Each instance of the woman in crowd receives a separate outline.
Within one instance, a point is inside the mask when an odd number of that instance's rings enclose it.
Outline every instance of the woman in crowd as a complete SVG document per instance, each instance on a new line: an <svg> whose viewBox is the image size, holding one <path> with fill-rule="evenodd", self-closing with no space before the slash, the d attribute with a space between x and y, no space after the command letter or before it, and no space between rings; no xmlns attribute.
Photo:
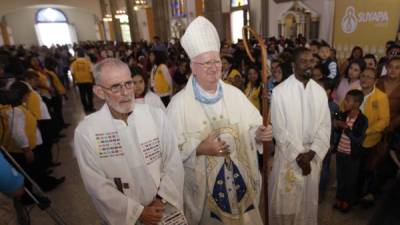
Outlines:
<svg viewBox="0 0 400 225"><path fill-rule="evenodd" d="M151 51L149 57L152 67L150 74L150 85L152 89L161 99L165 106L167 106L171 98L173 91L173 84L172 79L167 66L166 65L166 57L164 52L158 51Z"/></svg>
<svg viewBox="0 0 400 225"><path fill-rule="evenodd" d="M244 92L247 97L252 104L261 112L262 108L262 101L261 97L262 93L262 87L261 83L262 81L259 70L256 66L253 65L248 68L247 73L247 79L246 79Z"/></svg>
<svg viewBox="0 0 400 225"><path fill-rule="evenodd" d="M396 128L400 127L400 57L394 57L389 60L387 66L386 65L387 71L387 76L384 76L379 79L376 86L377 88L386 93L389 99L390 113L390 125L387 130L391 132Z"/></svg>
<svg viewBox="0 0 400 225"><path fill-rule="evenodd" d="M143 103L158 107L164 110L166 109L160 97L149 90L147 81L142 74L133 74L132 77L134 85L135 99L135 103L138 103L143 104Z"/></svg>
<svg viewBox="0 0 400 225"><path fill-rule="evenodd" d="M350 62L350 63L346 71L344 76L341 80L336 90L334 99L337 104L340 105L344 99L346 95L349 90L357 89L359 90L361 89L360 84L360 75L363 71L365 68L365 64L363 60L357 60Z"/></svg>
<svg viewBox="0 0 400 225"><path fill-rule="evenodd" d="M233 61L232 57L227 56L223 56L221 57L222 67L222 80L227 83L233 85L242 90L242 86L243 82L242 77L239 71L233 67Z"/></svg>
<svg viewBox="0 0 400 225"><path fill-rule="evenodd" d="M349 58L346 59L342 64L340 68L340 74L344 74L346 71L350 63L357 60L363 59L363 49L361 47L357 46L355 46L352 50Z"/></svg>

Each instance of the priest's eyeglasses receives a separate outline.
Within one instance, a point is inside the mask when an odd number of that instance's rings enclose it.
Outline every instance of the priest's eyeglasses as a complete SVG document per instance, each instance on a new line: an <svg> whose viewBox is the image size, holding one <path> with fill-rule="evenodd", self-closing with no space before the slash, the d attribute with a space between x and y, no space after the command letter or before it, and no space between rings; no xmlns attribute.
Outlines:
<svg viewBox="0 0 400 225"><path fill-rule="evenodd" d="M121 93L123 88L130 90L134 88L134 84L133 80L131 80L123 83L115 84L110 87L105 87L101 85L97 84L99 86L103 88L112 92L113 93Z"/></svg>
<svg viewBox="0 0 400 225"><path fill-rule="evenodd" d="M212 66L216 66L218 67L222 65L222 64L221 60L212 60L214 61L199 62L195 62L195 61L192 63L198 64L202 66L206 69L208 69L212 67Z"/></svg>

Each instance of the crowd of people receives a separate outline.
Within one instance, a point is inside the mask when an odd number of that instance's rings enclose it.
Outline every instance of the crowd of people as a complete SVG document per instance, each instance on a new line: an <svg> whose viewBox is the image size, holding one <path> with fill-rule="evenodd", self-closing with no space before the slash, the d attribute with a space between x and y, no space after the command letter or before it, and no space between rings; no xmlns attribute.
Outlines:
<svg viewBox="0 0 400 225"><path fill-rule="evenodd" d="M161 42L157 36L152 43L83 42L72 46L42 47L0 46L2 144L45 191L52 190L64 181L65 177L57 178L51 176L52 167L59 165L52 155L53 144L65 135L60 132L70 125L63 118L63 101L68 101L67 90L78 86L83 110L89 115L78 127L75 134L75 150L83 180L103 220L109 224L130 224L140 221L146 224L154 224L174 216L191 224L263 224L258 209L261 187L260 167L263 142L271 142L275 147L269 191L270 220L274 224L317 224L318 202L329 200L325 198L330 183L336 183L336 197L332 204L339 212L348 213L356 204L369 208L384 193L389 182L400 175L400 43L388 41L386 55L379 59L373 54L364 54L362 47L354 47L349 58L341 62L336 57L336 51L327 42L315 40L308 42L300 36L294 41L282 38L266 38L268 58L264 60L256 40L250 39L251 50L256 59L254 64L246 54L242 39L236 45L226 40L220 41L214 27L199 17L188 28L181 40L174 39L167 43ZM263 88L268 88L267 104L271 106L271 125L264 127L262 123ZM261 83L261 61L268 60L268 80L266 84ZM106 102L97 113L93 102L94 94ZM330 176L332 156L336 157L336 177ZM132 154L131 148L138 150Z"/></svg>

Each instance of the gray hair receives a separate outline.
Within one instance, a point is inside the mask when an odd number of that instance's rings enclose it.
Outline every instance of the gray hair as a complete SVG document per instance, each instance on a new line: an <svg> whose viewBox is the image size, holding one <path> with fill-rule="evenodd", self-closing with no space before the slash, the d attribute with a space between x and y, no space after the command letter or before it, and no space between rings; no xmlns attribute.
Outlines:
<svg viewBox="0 0 400 225"><path fill-rule="evenodd" d="M113 68L114 67L118 67L130 71L128 65L119 59L113 58L107 58L95 64L93 68L93 73L94 79L96 84L99 84L101 80L101 72L104 67L109 67Z"/></svg>

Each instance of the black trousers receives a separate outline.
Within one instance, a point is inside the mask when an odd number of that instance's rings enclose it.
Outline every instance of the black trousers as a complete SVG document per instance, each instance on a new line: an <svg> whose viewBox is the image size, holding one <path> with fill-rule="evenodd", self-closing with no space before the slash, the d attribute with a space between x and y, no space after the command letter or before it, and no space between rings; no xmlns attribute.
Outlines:
<svg viewBox="0 0 400 225"><path fill-rule="evenodd" d="M342 154L344 153L336 152L336 159L337 181L337 188L336 197L340 200L344 201L351 205L355 203L358 199L357 188L357 183L358 179L357 179L359 172L360 160L359 158L355 158L350 155Z"/></svg>
<svg viewBox="0 0 400 225"><path fill-rule="evenodd" d="M34 155L38 154L39 158L38 157L39 163L39 164L42 170L46 170L52 164L53 158L52 152L52 148L54 141L54 140L57 136L57 130L55 127L55 123L53 123L53 120L38 120L38 127L41 133L43 142L41 146L37 148Z"/></svg>
<svg viewBox="0 0 400 225"><path fill-rule="evenodd" d="M50 99L51 112L51 116L54 122L54 127L57 131L59 133L62 129L65 123L62 111L62 96L60 95L56 95L58 96L53 96L51 100Z"/></svg>
<svg viewBox="0 0 400 225"><path fill-rule="evenodd" d="M10 153L14 159L27 173L41 188L46 187L49 183L49 177L44 169L42 165L43 160L42 151L42 146L37 146L36 148L32 150L34 154L35 158L34 162L30 164L27 163L24 153ZM32 185L26 178L25 181L25 187L27 187L31 192L32 190ZM11 162L9 164L13 165Z"/></svg>
<svg viewBox="0 0 400 225"><path fill-rule="evenodd" d="M93 84L91 83L77 83L78 86L80 94L80 98L85 111L89 111L94 109L93 104L93 89L92 91Z"/></svg>
<svg viewBox="0 0 400 225"><path fill-rule="evenodd" d="M357 190L359 197L360 198L361 198L366 194L370 192L371 192L371 184L373 176L373 172L370 167L369 169L368 161L373 153L375 150L376 152L376 146L375 146L371 148L363 148L361 154L359 170Z"/></svg>

